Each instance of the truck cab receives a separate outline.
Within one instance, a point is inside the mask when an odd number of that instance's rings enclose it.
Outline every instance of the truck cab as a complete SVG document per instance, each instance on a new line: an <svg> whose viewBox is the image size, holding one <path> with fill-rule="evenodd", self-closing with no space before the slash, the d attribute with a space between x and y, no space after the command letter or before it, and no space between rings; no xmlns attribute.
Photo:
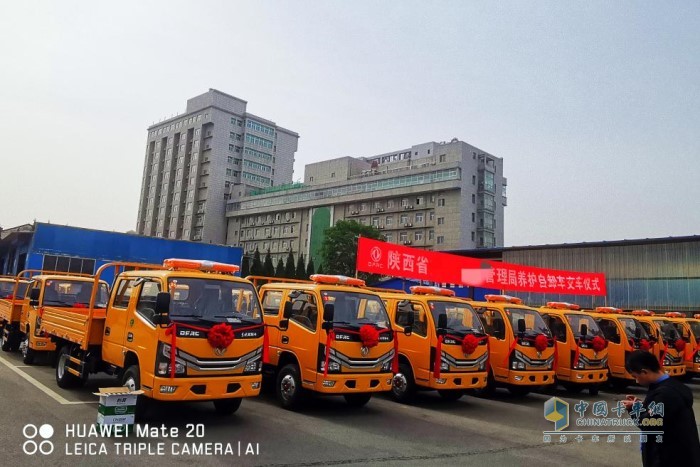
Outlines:
<svg viewBox="0 0 700 467"><path fill-rule="evenodd" d="M637 350L645 350L653 353L653 341L636 317L626 314L620 309L612 307L598 307L588 313L597 323L608 343L608 358L609 380L617 390L622 390L630 384L636 381L626 370L626 360L631 352Z"/></svg>
<svg viewBox="0 0 700 467"><path fill-rule="evenodd" d="M379 295L365 287L364 281L350 277L312 274L310 282L269 282L261 286L259 292L269 333L270 361L265 369L270 381L274 381L276 394L281 406L288 409L297 408L307 392L329 395L343 395L349 405L358 406L366 405L373 393L391 390L394 368L397 364L395 348L396 341L386 309Z"/></svg>
<svg viewBox="0 0 700 467"><path fill-rule="evenodd" d="M86 318L94 284L94 278L83 275L74 275L67 273L59 274L41 274L33 276L29 285L27 296L21 315L20 326L22 334L20 349L23 355L24 364L33 364L36 357L40 354L57 350L55 344L41 329L41 323L44 313L48 312L67 311L79 314ZM102 281L97 284L98 290L95 305L96 309L104 310L109 296L109 289L106 282Z"/></svg>
<svg viewBox="0 0 700 467"><path fill-rule="evenodd" d="M380 292L398 337L399 357L399 370L392 388L392 395L399 402L410 402L417 390L437 390L440 396L448 400L458 400L466 390L483 388L487 385L488 349L488 337L480 320L474 309L469 303L454 297L454 291L437 287L413 286L410 294L393 291Z"/></svg>
<svg viewBox="0 0 700 467"><path fill-rule="evenodd" d="M45 311L41 327L55 342L59 350L56 368L56 380L59 387L71 387L83 383L90 373L104 371L117 377L121 384L133 390L142 390L145 398L166 401L213 401L216 411L222 414L231 414L239 408L242 398L257 396L261 388L264 332L261 307L254 287L250 282L235 276L238 266L199 260L167 259L162 266L133 263L108 263L100 268L95 278L95 284L107 268L123 269L134 268L117 274L106 309L98 309L93 292L86 319L81 315L65 310Z"/></svg>
<svg viewBox="0 0 700 467"><path fill-rule="evenodd" d="M489 337L490 369L486 392L491 392L496 386L503 386L516 395L526 395L534 388L551 385L555 383L555 343L550 330L540 314L536 309L522 305L520 298L503 295L485 295L486 302L470 302L478 314Z"/></svg>
<svg viewBox="0 0 700 467"><path fill-rule="evenodd" d="M651 317L651 321L655 324L659 339L658 345L660 349L659 360L664 370L671 376L683 376L686 372L686 365L684 359L684 353L688 342L683 338L683 326L669 317L657 314ZM678 316L672 313L671 316L675 318Z"/></svg>
<svg viewBox="0 0 700 467"><path fill-rule="evenodd" d="M578 392L583 389L588 389L591 395L597 395L601 385L608 379L608 343L598 325L591 316L581 311L578 305L565 302L547 302L546 306L538 308L549 327L556 341L557 349L556 378L569 392Z"/></svg>
<svg viewBox="0 0 700 467"><path fill-rule="evenodd" d="M671 320L682 322L687 332L687 339L684 332L684 337L687 341L684 358L686 366L686 374L691 377L700 375L700 314L696 314L691 318L680 318L676 317Z"/></svg>
<svg viewBox="0 0 700 467"><path fill-rule="evenodd" d="M3 351L14 351L19 348L21 341L21 336L19 324L23 305L27 302L26 293L29 283L24 277L24 270L17 276L0 276L0 329L1 347Z"/></svg>

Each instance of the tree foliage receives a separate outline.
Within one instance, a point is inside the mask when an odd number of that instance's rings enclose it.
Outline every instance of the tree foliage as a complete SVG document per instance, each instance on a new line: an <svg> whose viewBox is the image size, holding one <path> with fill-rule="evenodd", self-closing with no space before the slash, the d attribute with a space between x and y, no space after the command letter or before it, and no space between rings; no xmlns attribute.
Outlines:
<svg viewBox="0 0 700 467"><path fill-rule="evenodd" d="M269 277L275 276L274 275L275 271L272 259L270 250L268 249L266 254L265 257L263 265L263 275Z"/></svg>
<svg viewBox="0 0 700 467"><path fill-rule="evenodd" d="M321 251L323 261L321 266L326 274L340 274L348 276L354 276L356 271L356 261L358 240L360 236L380 240L384 239L381 232L375 227L361 224L353 220L341 220L336 223L336 225L325 230ZM375 280L377 276L359 272L358 277L368 281Z"/></svg>
<svg viewBox="0 0 700 467"><path fill-rule="evenodd" d="M263 274L263 267L259 250L256 248L253 256L253 260L252 264L250 268L250 275L258 276Z"/></svg>
<svg viewBox="0 0 700 467"><path fill-rule="evenodd" d="M250 275L250 260L249 256L245 255L244 255L241 262L241 277L245 277L249 275Z"/></svg>
<svg viewBox="0 0 700 467"><path fill-rule="evenodd" d="M308 279L308 277L306 277L306 273L305 262L303 253L300 253L297 262L295 274L295 278L301 280Z"/></svg>
<svg viewBox="0 0 700 467"><path fill-rule="evenodd" d="M306 277L304 278L308 279L311 275L315 274L315 269L313 259L314 258L310 257L306 268Z"/></svg>
<svg viewBox="0 0 700 467"><path fill-rule="evenodd" d="M291 279L295 278L296 271L295 267L295 263L294 259L293 252L290 250L285 263L285 268L284 277Z"/></svg>
<svg viewBox="0 0 700 467"><path fill-rule="evenodd" d="M275 271L275 277L283 278L284 276L284 271L285 271L283 259L280 257L278 260L277 265Z"/></svg>

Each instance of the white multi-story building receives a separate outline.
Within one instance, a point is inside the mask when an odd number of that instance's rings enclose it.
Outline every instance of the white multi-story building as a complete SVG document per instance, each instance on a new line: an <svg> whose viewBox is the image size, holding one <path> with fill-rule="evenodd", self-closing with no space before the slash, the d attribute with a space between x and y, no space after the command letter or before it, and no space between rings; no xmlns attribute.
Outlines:
<svg viewBox="0 0 700 467"><path fill-rule="evenodd" d="M225 208L227 201L241 198L251 191L291 183L293 174L293 165L299 134L278 126L272 121L248 113L246 101L210 88L206 93L189 99L184 113L149 127L137 225L137 233L146 235L221 244L225 243L227 222Z"/></svg>

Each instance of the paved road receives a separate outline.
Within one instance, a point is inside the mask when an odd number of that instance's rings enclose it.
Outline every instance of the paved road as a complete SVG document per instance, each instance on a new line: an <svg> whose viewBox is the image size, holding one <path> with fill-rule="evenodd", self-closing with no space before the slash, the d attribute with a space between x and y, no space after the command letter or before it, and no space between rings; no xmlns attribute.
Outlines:
<svg viewBox="0 0 700 467"><path fill-rule="evenodd" d="M566 443L560 443L557 435L549 444L543 441L543 431L552 429L552 424L543 418L543 403L553 394L532 394L524 398L515 398L504 392L487 399L465 397L455 403L446 403L433 393L422 393L413 406L398 404L383 396L377 396L363 409L350 409L341 398L314 398L298 413L279 409L272 395L266 394L255 400L245 400L237 413L230 417L218 417L210 404L155 404L149 415L149 426L180 429L176 439L159 432L148 438L132 435L126 438L88 438L66 437L67 427L91 425L95 421L97 405L93 393L99 387L114 385L110 378L91 378L85 388L75 391L62 390L55 386L53 369L49 366L24 366L17 354L0 353L0 395L2 399L0 439L3 452L19 465L89 465L142 464L146 461L155 465L275 465L443 465L631 466L640 465L638 437L625 444L619 435L615 443L607 443L605 436L595 445L588 437L579 443L570 434ZM54 453L47 455L25 455L23 429L27 424L52 426L56 433L49 439L54 445ZM188 442L204 447L203 443L221 443L222 448L229 445L233 453L226 455L185 455ZM581 399L592 402L605 399L612 407L615 394L603 392L595 398L585 394L571 398L563 392L555 392L572 406ZM186 438L188 423L204 425L204 438ZM700 419L700 385L694 384L696 418ZM136 451L139 442L143 445L141 455L125 454L127 448ZM102 447L108 454L88 455L91 447L96 454ZM246 448L252 449L254 454L245 455ZM160 445L164 455L156 453ZM632 393L643 394L640 388Z"/></svg>

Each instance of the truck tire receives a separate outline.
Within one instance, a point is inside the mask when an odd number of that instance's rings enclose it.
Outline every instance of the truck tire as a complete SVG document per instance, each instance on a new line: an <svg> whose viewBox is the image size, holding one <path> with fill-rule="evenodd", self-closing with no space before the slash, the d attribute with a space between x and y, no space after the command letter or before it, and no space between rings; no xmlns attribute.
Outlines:
<svg viewBox="0 0 700 467"><path fill-rule="evenodd" d="M29 339L27 338L19 345L22 351L23 359L23 363L27 365L33 365L37 352L29 347Z"/></svg>
<svg viewBox="0 0 700 467"><path fill-rule="evenodd" d="M450 390L437 390L440 397L446 401L456 401L460 399L464 394L463 390L455 389Z"/></svg>
<svg viewBox="0 0 700 467"><path fill-rule="evenodd" d="M68 371L67 369L70 356L70 345L65 345L59 350L56 368L56 382L59 387L65 389L75 388L81 385L83 381L79 378Z"/></svg>
<svg viewBox="0 0 700 467"><path fill-rule="evenodd" d="M11 349L10 340L8 335L9 333L9 329L3 329L2 332L0 339L1 339L1 347L2 351L9 352Z"/></svg>
<svg viewBox="0 0 700 467"><path fill-rule="evenodd" d="M230 398L228 399L222 399L214 400L213 403L217 414L226 416L232 414L238 410L241 404L242 400L241 398Z"/></svg>
<svg viewBox="0 0 700 467"><path fill-rule="evenodd" d="M372 397L372 393L354 393L350 394L345 394L344 397L346 402L349 406L357 408L362 407L368 403Z"/></svg>
<svg viewBox="0 0 700 467"><path fill-rule="evenodd" d="M138 364L127 367L121 378L121 385L126 387L133 391L141 389L140 382L140 368ZM135 420L139 421L143 420L149 407L148 402L145 396L139 395L137 398L135 413Z"/></svg>
<svg viewBox="0 0 700 467"><path fill-rule="evenodd" d="M394 377L395 379L392 383L391 395L398 402L406 404L411 403L415 396L416 390L416 386L411 367L408 363L400 363L399 368L399 373Z"/></svg>
<svg viewBox="0 0 700 467"><path fill-rule="evenodd" d="M276 392L278 400L283 408L290 410L296 409L300 404L304 396L304 392L302 385L299 368L296 364L288 364L281 369L277 377L276 384Z"/></svg>

